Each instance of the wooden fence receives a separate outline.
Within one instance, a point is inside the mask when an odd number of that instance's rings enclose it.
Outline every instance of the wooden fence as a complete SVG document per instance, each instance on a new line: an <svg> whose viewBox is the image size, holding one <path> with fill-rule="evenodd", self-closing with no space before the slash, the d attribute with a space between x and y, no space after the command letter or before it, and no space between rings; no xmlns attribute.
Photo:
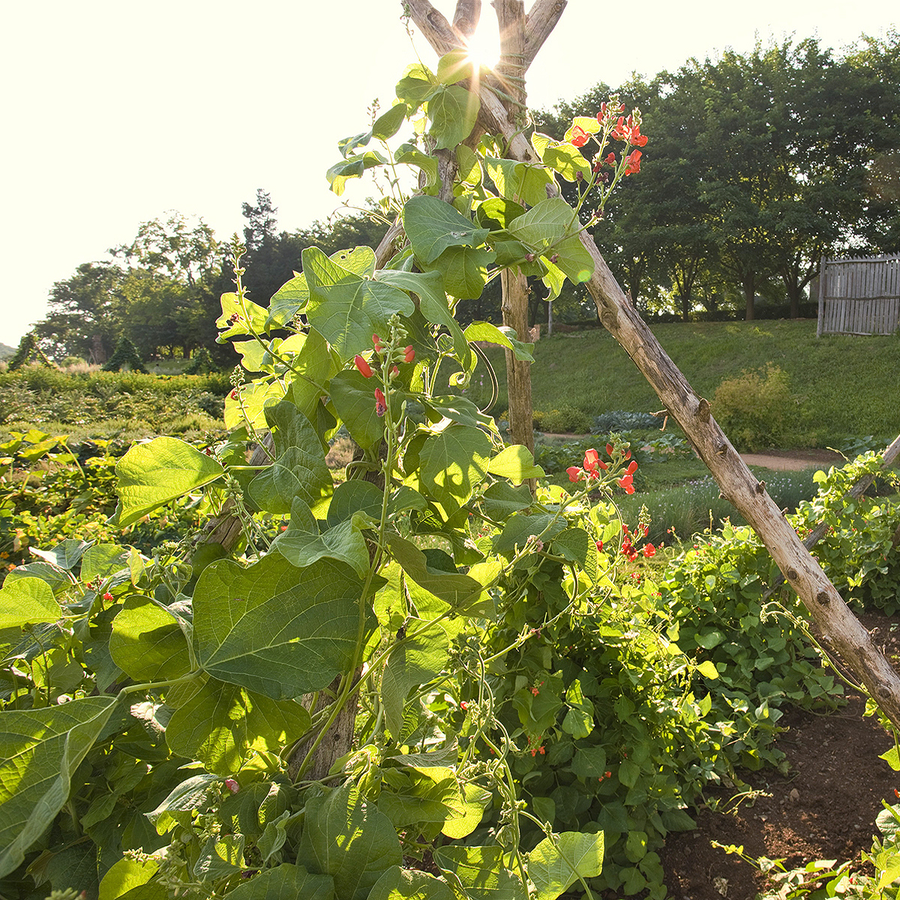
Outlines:
<svg viewBox="0 0 900 900"><path fill-rule="evenodd" d="M900 329L900 254L897 255L850 259L822 260L820 271L817 337L824 333L867 334L891 334Z"/></svg>

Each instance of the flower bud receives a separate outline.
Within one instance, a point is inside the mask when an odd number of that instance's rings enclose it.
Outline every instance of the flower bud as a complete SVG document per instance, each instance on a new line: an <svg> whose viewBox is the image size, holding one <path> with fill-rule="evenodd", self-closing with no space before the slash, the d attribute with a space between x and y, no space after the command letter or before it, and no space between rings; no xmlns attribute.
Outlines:
<svg viewBox="0 0 900 900"><path fill-rule="evenodd" d="M368 362L360 355L356 355L354 358L354 363L358 371L366 378L372 377L372 370Z"/></svg>

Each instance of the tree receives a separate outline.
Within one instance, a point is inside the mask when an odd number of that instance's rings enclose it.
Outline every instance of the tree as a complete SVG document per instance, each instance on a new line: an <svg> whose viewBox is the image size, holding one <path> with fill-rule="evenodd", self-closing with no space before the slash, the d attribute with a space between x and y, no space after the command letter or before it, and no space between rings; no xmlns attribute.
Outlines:
<svg viewBox="0 0 900 900"><path fill-rule="evenodd" d="M125 316L125 297L123 293L124 271L112 262L82 263L70 278L56 283L51 287L48 316L35 326L35 332L42 340L53 357L80 356L98 364L105 362L112 352L121 333Z"/></svg>
<svg viewBox="0 0 900 900"><path fill-rule="evenodd" d="M128 310L128 317L122 324L123 331L136 345L144 358L179 353L185 357L214 338L209 328L209 317L214 308L212 287L218 282L223 263L220 248L213 231L202 219L191 220L173 211L165 220L158 219L143 223L134 242L112 252L127 264L122 288Z"/></svg>

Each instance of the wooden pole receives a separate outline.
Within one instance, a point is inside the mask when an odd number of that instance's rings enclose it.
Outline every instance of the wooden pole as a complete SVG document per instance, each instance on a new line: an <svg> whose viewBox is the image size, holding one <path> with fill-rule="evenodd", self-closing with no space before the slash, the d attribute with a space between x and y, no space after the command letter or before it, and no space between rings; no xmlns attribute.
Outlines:
<svg viewBox="0 0 900 900"><path fill-rule="evenodd" d="M769 552L816 622L825 645L838 652L895 725L900 728L900 680L765 490L765 486L753 476L711 414L709 401L699 397L659 344L615 280L592 237L584 231L579 238L595 264L588 286L602 323L626 351L709 468L724 497L736 507L760 537ZM534 151L513 117L484 81L477 87L482 105L481 115L488 129L503 136L509 147L508 156L525 162L537 162ZM453 35L449 25L427 0L405 0L413 21L440 55L455 48L444 43L440 33ZM536 13L550 15L550 3L535 3L529 21ZM531 22L532 33L539 33L536 23Z"/></svg>

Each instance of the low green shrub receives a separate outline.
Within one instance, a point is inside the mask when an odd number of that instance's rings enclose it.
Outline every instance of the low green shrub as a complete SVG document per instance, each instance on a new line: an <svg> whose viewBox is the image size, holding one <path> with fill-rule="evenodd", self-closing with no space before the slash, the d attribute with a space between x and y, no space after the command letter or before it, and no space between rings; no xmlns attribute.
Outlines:
<svg viewBox="0 0 900 900"><path fill-rule="evenodd" d="M535 428L544 432L558 434L585 434L591 431L592 418L581 410L569 405L561 405L560 407L544 412L538 412L534 413Z"/></svg>
<svg viewBox="0 0 900 900"><path fill-rule="evenodd" d="M796 420L800 414L800 403L792 392L788 375L780 368L770 364L764 372L744 371L741 375L723 380L716 390L712 410L718 422L737 448L746 451L759 450L784 446L789 433L796 433Z"/></svg>

